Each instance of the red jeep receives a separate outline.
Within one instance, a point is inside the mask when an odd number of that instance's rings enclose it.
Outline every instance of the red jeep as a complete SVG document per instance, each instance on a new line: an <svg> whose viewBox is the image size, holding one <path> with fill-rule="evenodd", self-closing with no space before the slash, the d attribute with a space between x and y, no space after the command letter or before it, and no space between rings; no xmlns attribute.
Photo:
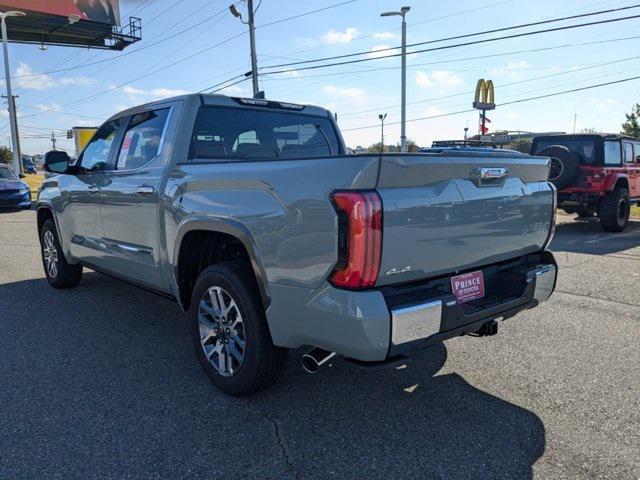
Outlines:
<svg viewBox="0 0 640 480"><path fill-rule="evenodd" d="M628 222L631 203L640 202L640 140L617 134L576 134L541 136L534 138L531 149L533 155L551 157L550 180L558 190L558 207L569 213L576 213L581 217L598 217L603 230L611 232L623 231Z"/></svg>

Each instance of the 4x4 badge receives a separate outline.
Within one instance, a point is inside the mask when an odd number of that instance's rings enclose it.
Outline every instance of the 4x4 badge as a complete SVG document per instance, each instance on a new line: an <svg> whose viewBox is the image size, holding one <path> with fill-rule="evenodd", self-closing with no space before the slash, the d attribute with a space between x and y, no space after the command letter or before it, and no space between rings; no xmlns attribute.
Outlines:
<svg viewBox="0 0 640 480"><path fill-rule="evenodd" d="M384 274L386 275L391 275L409 272L411 270L411 266L406 266L402 268L393 268L389 270Z"/></svg>

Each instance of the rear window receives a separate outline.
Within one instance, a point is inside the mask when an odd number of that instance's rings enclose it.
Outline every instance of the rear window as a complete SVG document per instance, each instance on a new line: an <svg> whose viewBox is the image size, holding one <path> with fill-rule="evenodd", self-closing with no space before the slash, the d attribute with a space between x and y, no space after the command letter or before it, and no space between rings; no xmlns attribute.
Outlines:
<svg viewBox="0 0 640 480"><path fill-rule="evenodd" d="M262 159L320 157L342 153L332 124L328 118L283 112L215 107L203 107L198 114L191 140L189 156L190 160L207 161L239 161L249 159Z"/></svg>
<svg viewBox="0 0 640 480"><path fill-rule="evenodd" d="M568 139L560 137L556 138L541 139L536 141L536 146L533 154L538 154L545 148L555 145L559 145L567 147L570 150L580 155L582 164L596 164L597 160L595 141L592 139Z"/></svg>

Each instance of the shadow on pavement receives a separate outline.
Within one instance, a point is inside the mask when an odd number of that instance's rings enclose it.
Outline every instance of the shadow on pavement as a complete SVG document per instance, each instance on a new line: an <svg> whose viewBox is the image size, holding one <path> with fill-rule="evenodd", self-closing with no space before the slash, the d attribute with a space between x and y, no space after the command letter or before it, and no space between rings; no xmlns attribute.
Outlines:
<svg viewBox="0 0 640 480"><path fill-rule="evenodd" d="M568 252L601 255L619 252L631 249L640 245L640 221L630 221L625 230L619 233L605 232L601 229L598 220L594 219L578 219L557 224L554 238L550 246L551 250L555 252Z"/></svg>
<svg viewBox="0 0 640 480"><path fill-rule="evenodd" d="M248 399L233 399L212 388L194 358L185 317L172 302L95 273L87 273L77 289L56 291L42 279L1 285L2 334L0 338L0 478L368 478L532 478L532 466L545 450L545 429L540 419L531 412L475 388L455 373L431 377L441 366L443 347L439 346L417 356L407 369L363 371L340 362L316 375L305 374L299 366L301 351L293 351L286 374L274 388Z"/></svg>

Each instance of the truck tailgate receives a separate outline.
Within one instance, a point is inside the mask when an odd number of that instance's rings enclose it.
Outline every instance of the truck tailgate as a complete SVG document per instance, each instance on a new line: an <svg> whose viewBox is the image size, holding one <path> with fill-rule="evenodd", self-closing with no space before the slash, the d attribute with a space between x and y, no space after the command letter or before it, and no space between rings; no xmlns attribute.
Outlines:
<svg viewBox="0 0 640 480"><path fill-rule="evenodd" d="M500 262L541 250L549 235L553 218L552 206L553 190L546 180L548 176L548 159L500 152L492 153L456 154L382 155L377 188L383 203L383 244L380 273L376 284L380 286L429 278Z"/></svg>

